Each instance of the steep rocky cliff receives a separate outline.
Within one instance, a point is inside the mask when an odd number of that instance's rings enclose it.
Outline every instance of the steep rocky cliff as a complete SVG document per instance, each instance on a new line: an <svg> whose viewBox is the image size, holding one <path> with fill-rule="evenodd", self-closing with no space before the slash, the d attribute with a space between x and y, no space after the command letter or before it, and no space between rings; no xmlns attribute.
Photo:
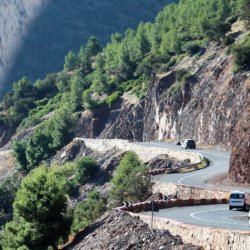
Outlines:
<svg viewBox="0 0 250 250"><path fill-rule="evenodd" d="M207 144L225 147L230 146L231 136L232 131L241 115L248 98L248 94L245 90L249 72L234 75L232 72L232 58L226 54L226 49L215 44L211 44L204 55L200 57L198 56L186 58L177 65L173 71L163 76L159 76L153 79L150 89L150 91L144 107L154 107L154 111L145 109L145 127L155 128L150 131L150 138L158 140L193 138L200 144ZM181 68L185 68L192 77L183 85L179 92L175 93L172 96L168 94L169 87L176 82L175 76Z"/></svg>
<svg viewBox="0 0 250 250"><path fill-rule="evenodd" d="M227 48L221 45L215 43L211 43L206 50L203 55L197 55L185 57L170 71L160 75L152 75L148 92L145 98L141 100L126 94L114 106L111 111L103 112L101 116L94 114L89 118L88 122L99 121L98 130L93 126L88 136L92 137L107 138L117 138L128 139L134 141L144 141L155 140L166 141L168 140L173 141L181 140L185 138L194 138L201 145L211 145L219 149L232 150L232 155L230 172L229 176L232 181L244 183L249 183L250 179L248 174L250 167L249 162L249 113L250 71L243 71L236 74L233 73L233 57L227 53ZM181 71L188 75L185 82L178 86L178 75ZM241 41L245 34L238 36L237 41ZM83 120L82 124L86 124Z"/></svg>
<svg viewBox="0 0 250 250"><path fill-rule="evenodd" d="M232 155L230 165L230 172L229 176L230 180L240 183L250 184L250 128L250 102L248 102L248 107L240 120L238 122L236 126L236 128L233 134L232 143ZM248 92L249 94L249 90L248 88ZM250 81L247 82L250 83Z"/></svg>
<svg viewBox="0 0 250 250"><path fill-rule="evenodd" d="M177 64L171 71L164 74L152 76L148 92L144 100L137 100L129 103L125 95L122 102L112 110L110 114L105 113L107 121L103 131L94 135L103 138L119 138L135 140L178 140L186 138L193 138L200 144L212 145L219 146L223 148L229 148L231 144L231 134L237 122L244 113L248 99L248 86L249 72L238 73L234 75L232 70L233 64L232 56L226 54L227 49L214 43L208 47L206 52L201 56L197 55L190 57L186 57ZM189 75L188 81L177 91L170 93L170 88L176 85L176 76L183 68Z"/></svg>

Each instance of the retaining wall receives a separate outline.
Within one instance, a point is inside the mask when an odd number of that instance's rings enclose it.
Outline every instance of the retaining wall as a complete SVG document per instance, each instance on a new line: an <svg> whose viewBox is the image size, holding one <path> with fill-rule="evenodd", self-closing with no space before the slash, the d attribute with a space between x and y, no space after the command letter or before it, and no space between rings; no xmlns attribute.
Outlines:
<svg viewBox="0 0 250 250"><path fill-rule="evenodd" d="M80 140L84 142L86 146L97 151L104 152L105 152L115 147L122 151L134 151L139 157L143 162L146 162L160 154L166 154L170 157L172 157L184 161L182 160L190 159L190 163L193 164L197 164L201 162L200 155L197 154L184 151L173 150L165 148L153 147L148 147L130 142L126 140L116 139L91 139L79 138L75 138L74 141Z"/></svg>
<svg viewBox="0 0 250 250"><path fill-rule="evenodd" d="M228 199L219 199L213 198L211 199L182 199L162 200L156 200L154 201L159 209L163 209L171 207L177 207L202 205L221 204L226 204L228 203ZM147 201L143 202L132 204L128 206L124 206L116 208L119 210L130 212L135 212L148 211L150 210L149 206L150 206L151 201Z"/></svg>
<svg viewBox="0 0 250 250"><path fill-rule="evenodd" d="M190 225L173 220L165 218L160 218L154 217L153 223L153 227L158 229L162 229L169 230L172 235L179 235L182 239L184 243L190 243L204 247L205 250L245 250L250 249L250 231L240 231L234 230L234 231L222 229L213 228L209 227L202 227L194 225ZM141 220L151 226L151 216L144 215L132 213L129 213L133 216L139 216Z"/></svg>
<svg viewBox="0 0 250 250"><path fill-rule="evenodd" d="M175 194L179 199L187 199L191 198L194 199L194 198L198 199L217 198L217 199L228 198L230 194L230 192L221 190L197 187L182 185L171 183L165 183L157 181L155 181L155 183L153 187L153 193L157 193L159 192L164 194L165 195Z"/></svg>

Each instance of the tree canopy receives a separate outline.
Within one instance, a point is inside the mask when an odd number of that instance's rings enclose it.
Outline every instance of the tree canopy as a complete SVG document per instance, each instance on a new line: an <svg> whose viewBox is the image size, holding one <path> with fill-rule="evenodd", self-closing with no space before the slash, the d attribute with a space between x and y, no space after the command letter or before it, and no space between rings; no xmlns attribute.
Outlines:
<svg viewBox="0 0 250 250"><path fill-rule="evenodd" d="M14 203L14 217L13 221L6 224L1 242L3 249L18 249L21 247L25 247L29 249L39 249L43 250L49 246L53 246L56 250L56 244L60 238L67 236L70 224L68 219L65 214L66 213L67 201L63 188L60 183L52 173L48 173L47 167L43 166L35 170L22 181L21 187L18 191Z"/></svg>

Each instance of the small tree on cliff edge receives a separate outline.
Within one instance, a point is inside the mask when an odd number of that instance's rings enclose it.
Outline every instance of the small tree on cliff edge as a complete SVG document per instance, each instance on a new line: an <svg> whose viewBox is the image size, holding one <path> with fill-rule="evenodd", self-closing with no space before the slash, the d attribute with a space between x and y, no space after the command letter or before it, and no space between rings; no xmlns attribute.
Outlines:
<svg viewBox="0 0 250 250"><path fill-rule="evenodd" d="M1 242L3 249L17 249L22 248L42 250L47 249L48 246L52 246L54 250L57 249L56 244L60 238L68 235L70 224L70 220L65 216L67 201L65 194L62 187L54 174L48 172L46 167L42 166L34 171L24 179L18 192L14 204L14 220L11 222L6 224Z"/></svg>
<svg viewBox="0 0 250 250"><path fill-rule="evenodd" d="M110 198L112 205L116 206L120 205L125 200L137 201L141 201L151 193L151 189L152 185L151 182L150 177L147 172L147 169L142 163L134 152L127 152L123 158L120 162L116 174L112 180L112 188L110 194Z"/></svg>

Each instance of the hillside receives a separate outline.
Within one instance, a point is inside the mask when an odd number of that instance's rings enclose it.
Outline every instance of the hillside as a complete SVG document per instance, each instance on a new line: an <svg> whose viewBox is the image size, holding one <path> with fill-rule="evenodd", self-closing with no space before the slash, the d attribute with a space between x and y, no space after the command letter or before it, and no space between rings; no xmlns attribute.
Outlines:
<svg viewBox="0 0 250 250"><path fill-rule="evenodd" d="M100 0L82 1L76 0L70 1L51 1L47 0L29 1L13 1L3 0L0 4L0 36L2 40L0 44L1 48L0 55L0 85L2 90L4 86L9 89L10 84L24 76L26 76L33 81L38 78L44 78L48 72L57 72L62 68L65 54L71 49L78 50L80 46L86 42L88 37L92 35L96 35L104 46L109 40L111 34L115 32L123 32L129 27L135 27L141 20L148 21L152 21L157 13L169 0L152 0L146 1L138 0L134 1L128 0L123 1L109 0Z"/></svg>
<svg viewBox="0 0 250 250"><path fill-rule="evenodd" d="M188 244L183 244L182 240L177 236L172 236L168 231L160 230L156 230L152 231L148 226L138 219L134 218L127 214L121 212L113 211L106 214L101 218L93 225L87 229L82 232L77 238L77 242L62 249L67 250L90 249L117 249L122 250L129 249L133 250L138 249L150 250L154 249L171 250L200 250L201 247Z"/></svg>
<svg viewBox="0 0 250 250"><path fill-rule="evenodd" d="M40 12L44 7L47 0L16 1L12 0L2 0L0 3L0 96L2 96L2 92L5 86L6 79L13 64L14 59L17 52L22 46L22 41L31 24L35 18Z"/></svg>
<svg viewBox="0 0 250 250"><path fill-rule="evenodd" d="M249 185L249 143L250 31L249 0L183 0L176 4L167 5L157 16L154 22L141 22L136 29L130 28L124 33L114 33L105 47L92 35L79 49L70 51L65 55L64 66L56 73L50 73L44 78L33 83L25 76L14 84L12 90L4 96L0 105L0 149L3 153L3 161L11 162L10 170L0 183L0 210L3 223L14 214L13 219L0 231L2 248L46 249L50 247L57 250L57 245L67 240L68 236L79 232L91 224L108 209L121 206L123 201L139 202L149 198L152 193L151 173L148 165L158 163L166 166L166 160L171 165L191 164L190 158L180 162L176 159L171 159L169 152L155 157L152 164L144 164L144 159L139 159L139 153L126 147L126 153L112 142L109 152L100 153L103 149L108 150L108 143L90 140L100 151L95 153L82 138L102 138L125 139L132 141L160 141L175 142L188 138L194 138L200 147L232 151L229 177L230 181ZM82 241L79 246L87 244L95 245L95 241ZM15 162L11 158L7 150L12 150ZM118 244L115 237L109 245ZM109 239L111 235L105 234L104 240ZM91 237L99 233L98 228Z"/></svg>

